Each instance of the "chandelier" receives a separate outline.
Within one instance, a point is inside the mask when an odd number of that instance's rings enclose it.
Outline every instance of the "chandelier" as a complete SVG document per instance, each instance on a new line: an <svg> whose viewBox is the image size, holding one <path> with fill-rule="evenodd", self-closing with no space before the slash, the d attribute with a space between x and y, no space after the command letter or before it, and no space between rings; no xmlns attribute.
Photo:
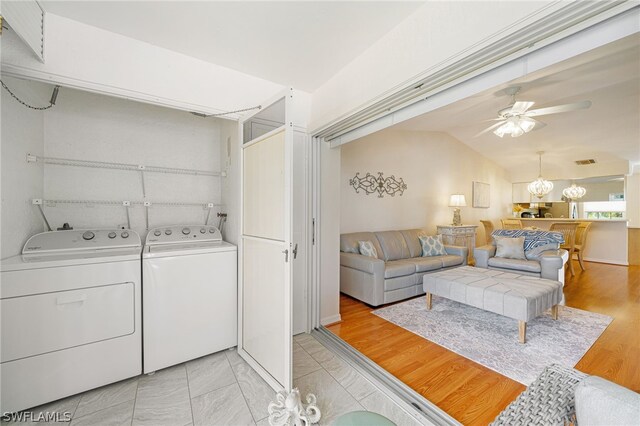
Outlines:
<svg viewBox="0 0 640 426"><path fill-rule="evenodd" d="M584 187L578 186L574 183L569 187L565 188L562 192L563 196L571 200L574 200L582 198L586 193L586 189Z"/></svg>
<svg viewBox="0 0 640 426"><path fill-rule="evenodd" d="M544 152L538 152L539 158L539 177L528 185L527 189L530 194L540 199L552 191L553 187L553 182L546 180L542 177L541 168L541 157Z"/></svg>

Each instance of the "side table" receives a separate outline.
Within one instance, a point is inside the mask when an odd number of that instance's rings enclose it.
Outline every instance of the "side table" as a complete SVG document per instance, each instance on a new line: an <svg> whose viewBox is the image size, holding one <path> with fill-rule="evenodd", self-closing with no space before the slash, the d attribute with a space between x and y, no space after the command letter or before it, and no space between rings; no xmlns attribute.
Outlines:
<svg viewBox="0 0 640 426"><path fill-rule="evenodd" d="M476 237L476 229L479 225L461 225L457 226L451 225L437 225L437 234L442 235L443 242L448 245L466 246L468 249L468 265L475 266L475 260L473 256L473 251L476 245L475 241Z"/></svg>

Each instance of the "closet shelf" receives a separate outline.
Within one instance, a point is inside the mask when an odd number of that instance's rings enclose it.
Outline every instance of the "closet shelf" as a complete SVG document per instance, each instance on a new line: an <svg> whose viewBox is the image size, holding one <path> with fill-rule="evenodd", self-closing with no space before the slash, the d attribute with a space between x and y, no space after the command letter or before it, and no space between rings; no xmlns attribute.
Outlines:
<svg viewBox="0 0 640 426"><path fill-rule="evenodd" d="M157 173L203 176L226 177L226 172L220 172L192 169L174 168L154 166L120 163L105 162L84 160L70 159L51 157L44 157L27 154L27 162L35 163L39 161L45 164L91 168L110 169L130 171L137 171Z"/></svg>

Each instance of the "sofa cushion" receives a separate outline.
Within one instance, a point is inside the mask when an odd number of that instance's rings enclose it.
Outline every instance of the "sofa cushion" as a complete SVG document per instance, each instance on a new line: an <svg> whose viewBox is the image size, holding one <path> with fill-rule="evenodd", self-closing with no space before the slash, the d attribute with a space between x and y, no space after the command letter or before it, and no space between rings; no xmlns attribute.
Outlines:
<svg viewBox="0 0 640 426"><path fill-rule="evenodd" d="M410 256L411 258L420 257L422 254L422 247L418 237L422 236L427 235L427 232L423 229L411 229L407 230L401 230L401 232L409 249Z"/></svg>
<svg viewBox="0 0 640 426"><path fill-rule="evenodd" d="M367 241L358 241L359 253L362 255L369 257L378 258L378 255L376 249L371 241L367 240Z"/></svg>
<svg viewBox="0 0 640 426"><path fill-rule="evenodd" d="M539 273L541 272L540 262L527 260L515 259L500 258L496 257L491 257L488 261L488 266L490 267L507 269Z"/></svg>
<svg viewBox="0 0 640 426"><path fill-rule="evenodd" d="M411 259L411 261L415 264L416 272L421 272L437 270L442 268L442 261L439 255L432 257L423 257Z"/></svg>
<svg viewBox="0 0 640 426"><path fill-rule="evenodd" d="M445 255L439 257L442 262L442 266L445 267L449 267L463 264L465 259L461 256L455 255Z"/></svg>
<svg viewBox="0 0 640 426"><path fill-rule="evenodd" d="M382 248L383 255L382 256L383 260L390 261L401 259L406 259L411 257L409 251L409 249L403 236L400 231L384 231L380 232L374 232Z"/></svg>
<svg viewBox="0 0 640 426"><path fill-rule="evenodd" d="M389 261L385 263L385 278L392 278L402 276L411 275L416 272L416 268L415 264L410 261L406 260L397 260L393 261Z"/></svg>
<svg viewBox="0 0 640 426"><path fill-rule="evenodd" d="M496 245L497 247L495 257L513 259L517 259L526 260L524 249L524 237L495 237Z"/></svg>
<svg viewBox="0 0 640 426"><path fill-rule="evenodd" d="M410 287L416 287L416 285L421 283L422 281L418 279L418 274L414 274L386 279L384 281L384 291L387 292Z"/></svg>
<svg viewBox="0 0 640 426"><path fill-rule="evenodd" d="M443 244L441 234L436 236L420 236L419 238L422 248L422 256L426 257L431 256L437 256L446 255L447 253Z"/></svg>
<svg viewBox="0 0 640 426"><path fill-rule="evenodd" d="M340 251L350 253L354 253L359 254L359 248L358 241L371 241L376 250L378 254L378 258L382 260L382 250L378 241L374 233L370 232L358 232L352 233L341 234L340 239Z"/></svg>

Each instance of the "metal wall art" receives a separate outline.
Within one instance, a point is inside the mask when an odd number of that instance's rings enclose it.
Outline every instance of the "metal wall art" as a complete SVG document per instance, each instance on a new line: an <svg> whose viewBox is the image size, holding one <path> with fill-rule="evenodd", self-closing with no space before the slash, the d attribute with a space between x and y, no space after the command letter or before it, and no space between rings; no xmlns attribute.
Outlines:
<svg viewBox="0 0 640 426"><path fill-rule="evenodd" d="M402 178L397 179L392 175L389 177L384 178L382 172L378 172L377 176L367 173L364 177L360 177L358 171L354 178L350 179L349 184L354 187L357 194L362 190L368 195L374 193L378 193L378 198L382 198L386 193L393 197L397 192L401 196L407 187Z"/></svg>

